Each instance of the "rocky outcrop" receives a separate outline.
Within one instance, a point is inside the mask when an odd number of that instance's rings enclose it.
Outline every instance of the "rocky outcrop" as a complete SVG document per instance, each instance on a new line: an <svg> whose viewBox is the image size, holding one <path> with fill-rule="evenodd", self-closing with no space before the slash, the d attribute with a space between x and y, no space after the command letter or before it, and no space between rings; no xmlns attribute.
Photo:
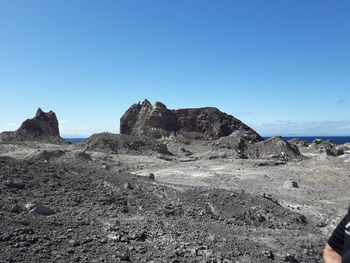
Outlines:
<svg viewBox="0 0 350 263"><path fill-rule="evenodd" d="M328 140L327 141L319 139L315 139L311 144L310 143L309 150L314 150L323 153L325 153L330 156L338 156L344 154L344 153L343 149L339 148L337 148L335 144L334 144Z"/></svg>
<svg viewBox="0 0 350 263"><path fill-rule="evenodd" d="M236 131L252 133L259 141L263 140L255 131L237 119L212 107L170 110L163 104L157 101L153 106L147 99L142 103L134 104L125 112L120 121L120 133L129 135L138 136L143 135L158 139L164 137L168 137L173 135L193 139L214 140L231 134Z"/></svg>
<svg viewBox="0 0 350 263"><path fill-rule="evenodd" d="M301 147L308 147L309 145L310 144L306 141L302 140L298 138L293 138L287 141L289 144L297 146L298 148Z"/></svg>
<svg viewBox="0 0 350 263"><path fill-rule="evenodd" d="M155 140L155 139L143 136L134 136L118 134L106 133L100 133L93 135L87 139L82 143L86 146L86 150L91 151L98 151L107 152L115 154L120 154L143 155L161 154L165 154L172 155L168 150L166 145Z"/></svg>
<svg viewBox="0 0 350 263"><path fill-rule="evenodd" d="M53 143L65 143L64 139L60 137L59 132L59 126L57 118L53 111L46 113L39 108L36 113L36 116L33 118L25 120L19 128L15 131L8 132L4 132L0 134L0 141L4 142L27 141L39 141Z"/></svg>
<svg viewBox="0 0 350 263"><path fill-rule="evenodd" d="M248 149L255 143L262 141L263 140L259 137L261 136L256 136L256 132L250 131L244 132L239 130L234 132L230 135L226 137L223 137L212 143L213 148L216 150L225 149L229 149L231 154L236 158L249 158L248 153Z"/></svg>
<svg viewBox="0 0 350 263"><path fill-rule="evenodd" d="M236 132L231 135L227 137L221 138L212 144L214 150L219 151L226 151L226 154L235 158L252 159L260 159L279 160L284 161L295 160L299 160L304 158L301 154L296 146L292 145L285 141L284 141L282 137L278 136L270 138L264 141L258 141L254 134L242 134Z"/></svg>
<svg viewBox="0 0 350 263"><path fill-rule="evenodd" d="M296 146L288 143L280 136L276 136L264 141L252 144L248 147L247 154L247 158L258 159L274 159L287 161L290 160L297 160L303 159L303 157Z"/></svg>

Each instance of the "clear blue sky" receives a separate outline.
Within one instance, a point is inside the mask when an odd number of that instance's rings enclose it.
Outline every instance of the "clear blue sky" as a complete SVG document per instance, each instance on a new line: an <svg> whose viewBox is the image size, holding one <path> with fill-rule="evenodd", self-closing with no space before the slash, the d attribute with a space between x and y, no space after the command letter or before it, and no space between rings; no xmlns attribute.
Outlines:
<svg viewBox="0 0 350 263"><path fill-rule="evenodd" d="M327 1L319 0L221 0L217 1L197 0L97 0L49 0L0 0L0 131L16 129L24 119L32 117L39 106L45 111L54 110L59 118L62 135L89 135L95 132L105 131L118 132L119 118L130 105L146 98L152 102L161 101L171 108L213 106L242 120L263 135L311 134L350 135L350 0Z"/></svg>

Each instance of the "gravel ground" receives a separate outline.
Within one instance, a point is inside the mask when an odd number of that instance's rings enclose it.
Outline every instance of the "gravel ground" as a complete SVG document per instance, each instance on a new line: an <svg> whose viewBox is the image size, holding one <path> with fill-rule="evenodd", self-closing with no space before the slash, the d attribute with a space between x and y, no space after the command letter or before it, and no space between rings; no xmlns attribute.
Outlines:
<svg viewBox="0 0 350 263"><path fill-rule="evenodd" d="M124 155L101 152L84 151L84 145L54 145L38 143L0 144L0 262L304 262L320 262L322 247L331 229L345 210L348 200L342 189L348 189L348 156L328 158L322 155L316 155L309 159L299 162L285 163L262 160L236 160L209 153L210 149L204 144L171 144L168 148L174 155ZM298 182L298 188L288 186L287 180ZM151 172L156 179L148 178Z"/></svg>

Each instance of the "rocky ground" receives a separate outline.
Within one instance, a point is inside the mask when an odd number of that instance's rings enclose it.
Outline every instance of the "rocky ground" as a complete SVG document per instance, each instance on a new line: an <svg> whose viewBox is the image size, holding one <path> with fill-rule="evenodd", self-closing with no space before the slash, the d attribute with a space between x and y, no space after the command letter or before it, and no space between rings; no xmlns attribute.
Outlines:
<svg viewBox="0 0 350 263"><path fill-rule="evenodd" d="M322 247L330 232L347 209L348 201L347 190L350 186L349 173L350 154L346 153L336 157L306 149L303 154L308 158L296 161L235 159L224 151L215 150L208 142L165 140L169 153L152 142L130 145L129 139L123 139L123 144L119 144L117 151L102 147L107 141L60 145L37 142L1 143L0 151L0 262L320 262ZM152 146L144 152L146 145Z"/></svg>

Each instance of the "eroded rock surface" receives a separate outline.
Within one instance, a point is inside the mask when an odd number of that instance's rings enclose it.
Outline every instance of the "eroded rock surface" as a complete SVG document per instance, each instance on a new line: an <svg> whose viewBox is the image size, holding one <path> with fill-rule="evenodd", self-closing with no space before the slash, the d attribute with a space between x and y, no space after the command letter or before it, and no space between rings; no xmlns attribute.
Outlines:
<svg viewBox="0 0 350 263"><path fill-rule="evenodd" d="M142 103L134 104L125 112L120 121L120 133L137 136L143 135L156 138L168 137L174 135L185 137L185 138L210 140L215 139L229 135L236 131L247 132L254 133L257 140L263 140L255 131L237 119L212 107L170 110L163 104L157 101L153 106L147 99Z"/></svg>
<svg viewBox="0 0 350 263"><path fill-rule="evenodd" d="M28 141L38 141L54 143L65 143L64 139L60 137L59 130L59 126L58 121L56 115L53 111L46 113L39 108L36 113L36 116L33 118L25 120L21 125L16 131L4 132L0 134L0 141L5 142Z"/></svg>

